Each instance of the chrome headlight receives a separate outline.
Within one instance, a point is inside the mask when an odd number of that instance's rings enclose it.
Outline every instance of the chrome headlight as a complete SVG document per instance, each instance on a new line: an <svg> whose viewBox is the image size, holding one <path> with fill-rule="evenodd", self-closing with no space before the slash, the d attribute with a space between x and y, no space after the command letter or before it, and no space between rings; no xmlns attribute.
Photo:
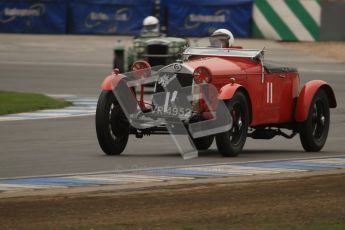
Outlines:
<svg viewBox="0 0 345 230"><path fill-rule="evenodd" d="M147 47L141 46L137 47L136 48L137 53L144 53L145 52L145 48Z"/></svg>
<svg viewBox="0 0 345 230"><path fill-rule="evenodd" d="M177 53L181 50L180 49L178 45L178 43L174 42L173 42L169 44L169 53Z"/></svg>
<svg viewBox="0 0 345 230"><path fill-rule="evenodd" d="M169 42L169 47L176 47L177 45L177 43L175 42L171 42L170 44Z"/></svg>
<svg viewBox="0 0 345 230"><path fill-rule="evenodd" d="M145 48L146 48L144 44L139 42L135 42L137 43L134 43L134 48L137 53L144 53L145 52Z"/></svg>
<svg viewBox="0 0 345 230"><path fill-rule="evenodd" d="M171 53L176 53L180 52L180 48L178 47L170 47L169 50Z"/></svg>

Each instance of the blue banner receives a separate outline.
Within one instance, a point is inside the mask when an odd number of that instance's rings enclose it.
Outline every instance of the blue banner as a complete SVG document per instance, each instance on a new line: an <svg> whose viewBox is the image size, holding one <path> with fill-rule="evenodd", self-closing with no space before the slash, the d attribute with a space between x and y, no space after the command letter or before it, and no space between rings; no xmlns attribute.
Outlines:
<svg viewBox="0 0 345 230"><path fill-rule="evenodd" d="M251 29L252 9L252 0L202 0L204 1L196 0L165 0L163 3L167 19L168 29L168 35L172 36L185 37L185 36L198 37L208 36L215 30L221 28L229 29L235 37L249 37Z"/></svg>
<svg viewBox="0 0 345 230"><path fill-rule="evenodd" d="M70 17L69 32L71 33L86 34L105 34L128 35L135 35L139 34L142 28L142 22L145 17L152 14L153 6L151 0L142 0L138 1L130 0L102 0L98 1L86 0L72 0L70 4Z"/></svg>
<svg viewBox="0 0 345 230"><path fill-rule="evenodd" d="M68 4L66 0L0 0L0 32L32 33L66 33L66 23Z"/></svg>

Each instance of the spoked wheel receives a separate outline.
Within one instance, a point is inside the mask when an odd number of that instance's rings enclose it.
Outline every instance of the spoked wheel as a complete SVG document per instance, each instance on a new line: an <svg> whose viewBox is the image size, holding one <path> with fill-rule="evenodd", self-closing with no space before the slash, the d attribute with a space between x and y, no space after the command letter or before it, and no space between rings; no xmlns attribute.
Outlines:
<svg viewBox="0 0 345 230"><path fill-rule="evenodd" d="M234 96L231 101L228 101L227 104L228 108L233 120L233 125L230 131L226 132L216 135L216 142L218 150L223 156L228 157L233 157L238 155L242 150L246 140L248 130L249 120L249 114L248 103L246 97L242 92L238 91Z"/></svg>
<svg viewBox="0 0 345 230"><path fill-rule="evenodd" d="M121 154L124 150L127 144L129 135L129 130L130 128L129 123L119 104L118 103L115 98L112 91L103 91L99 97L96 112L96 128L97 136L99 144L105 154L110 155L117 155Z"/></svg>
<svg viewBox="0 0 345 230"><path fill-rule="evenodd" d="M309 111L307 119L305 122L301 123L299 128L300 134L300 139L303 147L305 151L312 152L316 152L321 150L325 143L327 138L328 134L330 119L329 102L326 93L322 89L317 92L313 98Z"/></svg>

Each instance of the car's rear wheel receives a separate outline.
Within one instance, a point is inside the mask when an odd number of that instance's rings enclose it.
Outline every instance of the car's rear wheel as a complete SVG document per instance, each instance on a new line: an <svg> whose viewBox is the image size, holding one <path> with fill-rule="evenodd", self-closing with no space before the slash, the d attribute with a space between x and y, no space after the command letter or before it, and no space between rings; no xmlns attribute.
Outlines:
<svg viewBox="0 0 345 230"><path fill-rule="evenodd" d="M303 148L308 152L317 152L321 150L325 143L328 135L330 119L329 102L326 93L321 88L314 96L312 100L308 114L307 120L299 125L299 130L300 138Z"/></svg>
<svg viewBox="0 0 345 230"><path fill-rule="evenodd" d="M127 119L116 99L112 91L102 91L99 97L96 112L96 131L99 144L104 153L108 155L117 155L121 154L124 150L127 144L129 135L129 131L130 127Z"/></svg>
<svg viewBox="0 0 345 230"><path fill-rule="evenodd" d="M231 129L227 132L221 133L216 135L216 142L218 150L224 157L235 157L241 152L246 141L247 134L248 130L249 120L249 113L248 102L246 97L244 93L240 91L237 91L231 100L226 102L229 111L232 117L233 121L233 125Z"/></svg>

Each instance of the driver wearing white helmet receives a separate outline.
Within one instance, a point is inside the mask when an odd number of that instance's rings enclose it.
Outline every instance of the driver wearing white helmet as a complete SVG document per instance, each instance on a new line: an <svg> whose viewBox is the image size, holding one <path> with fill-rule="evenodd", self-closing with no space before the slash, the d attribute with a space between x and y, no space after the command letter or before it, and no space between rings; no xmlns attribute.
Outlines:
<svg viewBox="0 0 345 230"><path fill-rule="evenodd" d="M216 29L212 34L209 39L210 40L210 44L212 47L223 48L228 48L232 46L234 42L234 38L232 33L229 30L225 29Z"/></svg>
<svg viewBox="0 0 345 230"><path fill-rule="evenodd" d="M147 16L143 21L143 25L142 34L155 34L159 35L160 33L159 25L159 21L156 17L152 16Z"/></svg>

